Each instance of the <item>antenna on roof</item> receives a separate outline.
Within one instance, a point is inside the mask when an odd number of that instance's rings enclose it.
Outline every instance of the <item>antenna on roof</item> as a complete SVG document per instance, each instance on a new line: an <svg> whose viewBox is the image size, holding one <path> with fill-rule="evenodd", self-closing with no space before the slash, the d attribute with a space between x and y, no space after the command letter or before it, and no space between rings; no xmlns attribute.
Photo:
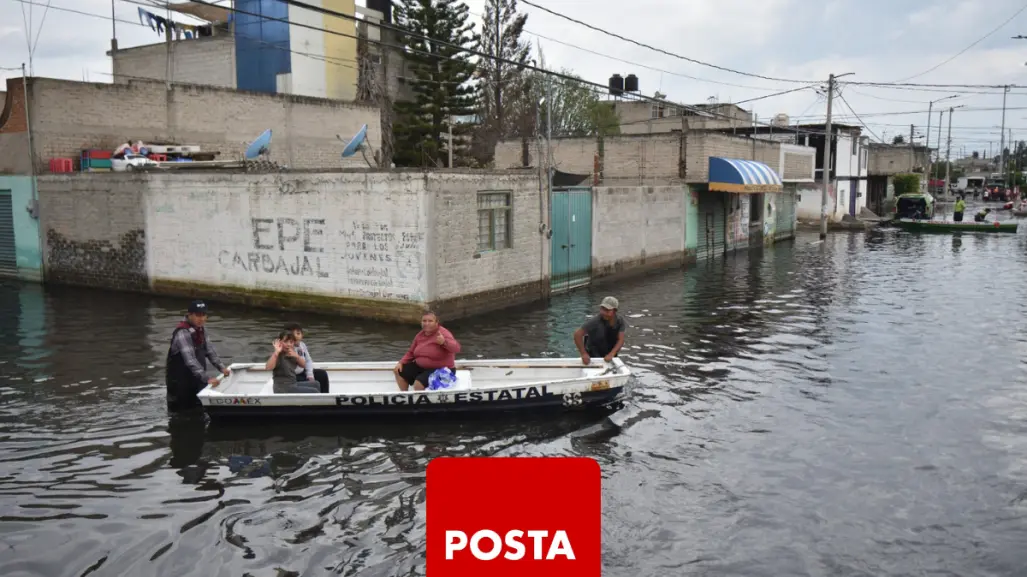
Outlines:
<svg viewBox="0 0 1027 577"><path fill-rule="evenodd" d="M272 129L267 129L255 140L248 146L245 152L245 158L249 160L255 159L263 155L268 155L270 150L270 146L272 135Z"/></svg>
<svg viewBox="0 0 1027 577"><path fill-rule="evenodd" d="M369 160L366 153L370 146L366 141L367 133L367 124L363 124L354 136L348 141L341 154L344 159L353 156L359 150L370 168L374 168L377 166ZM337 135L338 140L343 140L341 136ZM372 156L377 156L372 149Z"/></svg>

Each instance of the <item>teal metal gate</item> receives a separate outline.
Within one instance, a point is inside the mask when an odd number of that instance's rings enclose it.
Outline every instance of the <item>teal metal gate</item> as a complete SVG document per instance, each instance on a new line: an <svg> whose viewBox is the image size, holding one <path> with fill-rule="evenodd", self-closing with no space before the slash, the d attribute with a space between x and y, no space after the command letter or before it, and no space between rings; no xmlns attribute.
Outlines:
<svg viewBox="0 0 1027 577"><path fill-rule="evenodd" d="M777 195L777 201L775 227L775 238L780 239L789 238L794 236L795 222L795 191L785 188L785 190Z"/></svg>
<svg viewBox="0 0 1027 577"><path fill-rule="evenodd" d="M17 277L17 262L14 230L13 207L12 194L10 190L0 190L0 277Z"/></svg>
<svg viewBox="0 0 1027 577"><path fill-rule="evenodd" d="M697 260L709 259L725 255L726 250L726 218L725 193L700 191L698 201L698 233Z"/></svg>
<svg viewBox="0 0 1027 577"><path fill-rule="evenodd" d="M558 293L589 284L591 279L592 251L592 190L586 186L562 189L554 189L552 195L551 217L552 221L551 256L551 292Z"/></svg>

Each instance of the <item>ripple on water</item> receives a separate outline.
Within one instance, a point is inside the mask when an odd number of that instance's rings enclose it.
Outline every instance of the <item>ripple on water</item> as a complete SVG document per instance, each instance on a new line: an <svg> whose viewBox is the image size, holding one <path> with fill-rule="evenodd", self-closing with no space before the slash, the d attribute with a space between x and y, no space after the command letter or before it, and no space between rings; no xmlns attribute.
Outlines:
<svg viewBox="0 0 1027 577"><path fill-rule="evenodd" d="M178 319L181 302L119 294L11 284L0 285L0 326L17 339L0 356L0 527L6 547L0 554L1 575L424 575L425 467L439 455L586 455L599 460L604 476L604 574L799 575L1014 574L1027 563L1027 426L1027 305L1017 295L1027 280L1025 238L919 236L889 231L832 236L817 245L815 235L748 255L555 297L547 304L450 324L469 358L574 355L570 334L608 292L619 298L632 330L622 357L635 367L632 403L609 418L455 420L441 423L275 424L211 428L191 416L169 420L163 407L162 366L169 329ZM211 318L211 336L228 361L262 361L276 326L294 317L304 324L314 358L397 359L415 329L361 321L249 310L224 305Z"/></svg>

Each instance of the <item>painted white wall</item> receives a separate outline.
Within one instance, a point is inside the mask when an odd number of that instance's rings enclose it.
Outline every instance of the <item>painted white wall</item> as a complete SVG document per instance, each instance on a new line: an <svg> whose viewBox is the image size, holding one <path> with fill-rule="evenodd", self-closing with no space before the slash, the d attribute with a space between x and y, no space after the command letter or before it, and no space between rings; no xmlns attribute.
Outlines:
<svg viewBox="0 0 1027 577"><path fill-rule="evenodd" d="M324 27L324 17L318 12L289 4L288 11L291 58L291 76L290 81L292 94L323 98L327 97L325 50L325 33L320 30ZM322 7L322 0L305 0L306 3L318 7ZM314 27L314 29L296 25L303 24Z"/></svg>
<svg viewBox="0 0 1027 577"><path fill-rule="evenodd" d="M428 217L423 179L391 178L386 174L327 174L287 176L241 175L154 175L146 192L145 207L149 275L152 280L183 281L235 287L395 301L424 302L427 294L426 265Z"/></svg>

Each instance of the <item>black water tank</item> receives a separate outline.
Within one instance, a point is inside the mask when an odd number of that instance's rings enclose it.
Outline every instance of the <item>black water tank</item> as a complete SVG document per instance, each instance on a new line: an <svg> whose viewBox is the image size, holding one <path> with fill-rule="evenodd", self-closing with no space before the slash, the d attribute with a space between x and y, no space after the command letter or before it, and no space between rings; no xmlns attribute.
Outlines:
<svg viewBox="0 0 1027 577"><path fill-rule="evenodd" d="M624 90L627 92L638 92L639 89L637 76L633 74L629 74L624 80Z"/></svg>
<svg viewBox="0 0 1027 577"><path fill-rule="evenodd" d="M624 79L618 74L613 74L609 80L609 92L614 95L620 95L624 90Z"/></svg>

